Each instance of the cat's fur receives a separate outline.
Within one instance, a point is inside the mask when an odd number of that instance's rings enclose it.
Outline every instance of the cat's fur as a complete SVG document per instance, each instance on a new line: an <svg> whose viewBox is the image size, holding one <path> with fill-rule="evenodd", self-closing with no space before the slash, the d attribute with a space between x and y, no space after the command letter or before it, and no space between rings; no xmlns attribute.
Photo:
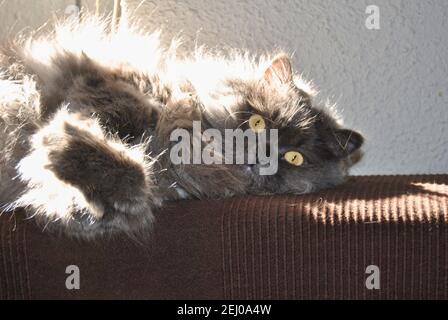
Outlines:
<svg viewBox="0 0 448 320"><path fill-rule="evenodd" d="M299 76L292 73L289 57L282 53L256 59L246 53L234 51L223 54L199 48L192 54L181 57L177 54L175 41L167 50L160 47L157 33L146 33L124 23L116 33L109 32L107 23L92 17L85 17L82 23L67 22L58 24L52 32L18 39L3 46L0 56L0 203L5 211L25 206L29 214L54 226L61 226L70 233L89 237L115 231L133 233L146 230L153 218L153 211L161 207L165 201L186 198L218 198L244 194L305 193L339 184L343 181L351 164L351 155L362 146L363 138L356 132L342 128L327 109L315 106L313 91ZM268 128L278 128L280 152L296 150L303 154L306 162L302 167L294 167L284 161L279 161L279 171L273 176L260 176L255 169L258 165L173 165L169 160L170 134L176 127L191 130L193 120L201 121L203 129L247 128L247 120L251 114L260 114L267 120Z"/></svg>

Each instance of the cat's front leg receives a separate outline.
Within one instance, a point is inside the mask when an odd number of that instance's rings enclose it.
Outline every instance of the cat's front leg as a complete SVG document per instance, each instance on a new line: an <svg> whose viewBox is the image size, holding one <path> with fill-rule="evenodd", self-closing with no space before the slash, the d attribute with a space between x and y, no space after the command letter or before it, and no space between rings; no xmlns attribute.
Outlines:
<svg viewBox="0 0 448 320"><path fill-rule="evenodd" d="M66 110L60 110L51 122L36 133L32 138L32 152L19 162L18 170L20 178L27 182L27 189L17 202L17 206L30 207L38 216L65 226L69 232L87 236L110 231L123 231L131 233L142 229L150 223L153 217L152 210L160 204L152 174L154 161L145 154L145 145L129 147L117 139L106 135L96 120L83 118L79 115L70 113Z"/></svg>

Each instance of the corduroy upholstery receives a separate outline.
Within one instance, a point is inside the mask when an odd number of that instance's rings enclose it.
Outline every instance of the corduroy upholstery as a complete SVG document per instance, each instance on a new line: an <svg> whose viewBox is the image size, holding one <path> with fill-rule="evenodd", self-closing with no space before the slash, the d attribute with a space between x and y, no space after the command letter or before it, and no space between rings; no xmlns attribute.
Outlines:
<svg viewBox="0 0 448 320"><path fill-rule="evenodd" d="M433 176L387 176L355 177L339 188L302 196L242 197L223 201L186 201L170 204L159 214L149 243L141 243L122 236L90 243L45 233L32 221L25 221L22 213L0 217L1 238L0 247L0 299L101 298L184 299L448 299L448 175ZM66 290L66 267L70 265L78 265L82 281L80 290ZM365 285L368 265L377 265L380 271L380 290L368 290Z"/></svg>

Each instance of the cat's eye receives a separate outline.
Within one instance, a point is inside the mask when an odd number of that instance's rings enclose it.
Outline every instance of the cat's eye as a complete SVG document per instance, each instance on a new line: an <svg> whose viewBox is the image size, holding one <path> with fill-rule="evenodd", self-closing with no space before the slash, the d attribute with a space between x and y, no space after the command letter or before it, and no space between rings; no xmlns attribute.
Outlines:
<svg viewBox="0 0 448 320"><path fill-rule="evenodd" d="M299 166L303 164L304 163L304 159L301 153L294 151L288 151L284 156L285 160L289 163L295 166Z"/></svg>
<svg viewBox="0 0 448 320"><path fill-rule="evenodd" d="M252 115L249 119L249 125L252 130L257 133L263 131L266 127L265 121L263 117L259 115Z"/></svg>

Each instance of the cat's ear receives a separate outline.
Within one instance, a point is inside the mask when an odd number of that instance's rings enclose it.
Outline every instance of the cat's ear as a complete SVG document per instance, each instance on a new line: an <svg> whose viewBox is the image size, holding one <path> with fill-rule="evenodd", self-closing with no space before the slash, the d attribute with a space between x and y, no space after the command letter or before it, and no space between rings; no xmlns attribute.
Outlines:
<svg viewBox="0 0 448 320"><path fill-rule="evenodd" d="M263 79L266 83L276 85L290 84L293 80L293 74L291 62L288 56L284 54L280 54L275 57L272 61L269 67L264 71Z"/></svg>
<svg viewBox="0 0 448 320"><path fill-rule="evenodd" d="M343 158L348 156L352 154L359 149L360 149L364 141L363 136L359 133L355 131L347 129L337 129L332 132L332 137L330 137L329 145L332 152L335 156L339 158Z"/></svg>

